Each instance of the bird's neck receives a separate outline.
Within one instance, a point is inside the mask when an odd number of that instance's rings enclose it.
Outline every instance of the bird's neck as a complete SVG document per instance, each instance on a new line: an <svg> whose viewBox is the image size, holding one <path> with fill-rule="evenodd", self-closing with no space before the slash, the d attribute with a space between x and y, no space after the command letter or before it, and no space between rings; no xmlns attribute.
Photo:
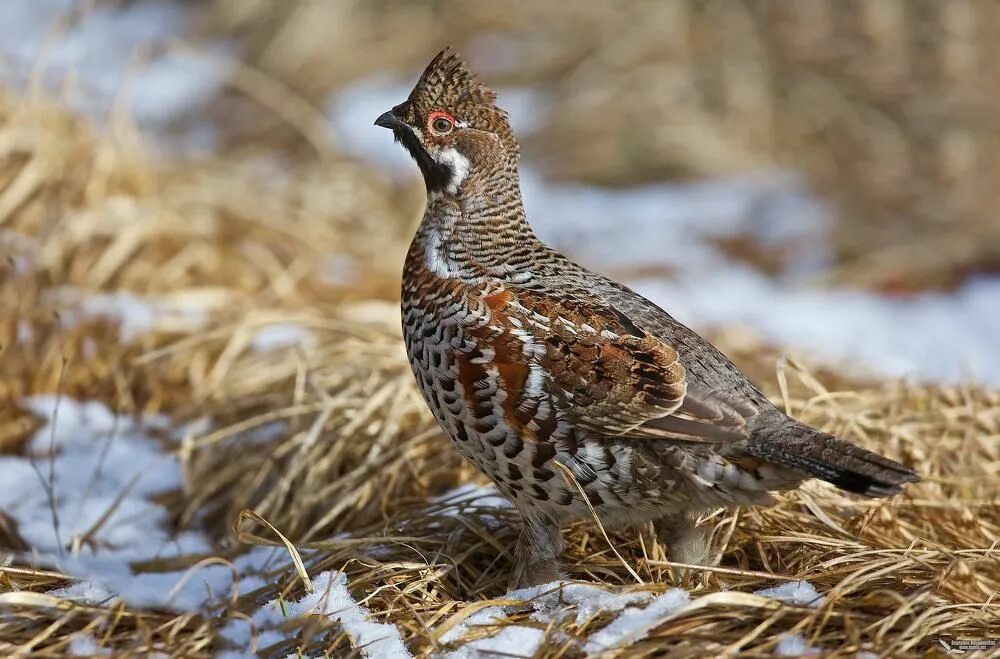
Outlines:
<svg viewBox="0 0 1000 659"><path fill-rule="evenodd" d="M513 273L531 265L530 252L541 245L527 221L522 203L516 162L488 169L473 168L453 192L447 190L429 194L426 211L415 239L413 256L421 258L429 269L444 276L475 273L496 276Z"/></svg>

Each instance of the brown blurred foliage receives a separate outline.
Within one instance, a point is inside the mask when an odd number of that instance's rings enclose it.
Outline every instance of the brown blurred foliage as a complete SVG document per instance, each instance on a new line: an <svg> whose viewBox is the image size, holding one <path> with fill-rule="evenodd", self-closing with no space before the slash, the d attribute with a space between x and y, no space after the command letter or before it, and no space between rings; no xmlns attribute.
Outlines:
<svg viewBox="0 0 1000 659"><path fill-rule="evenodd" d="M677 0L673 2L513 2L306 0L210 0L203 4L203 32L235 39L247 61L317 105L343 84L383 71L416 72L434 52L450 42L460 49L493 85L530 85L547 101L536 134L522 137L532 158L554 177L621 186L654 180L738 174L773 166L801 171L817 192L837 203L840 227L832 236L839 256L833 279L900 292L952 285L971 273L1000 267L1000 201L990 192L1000 180L1000 74L992 63L1000 57L1000 4L989 0L796 0Z"/></svg>

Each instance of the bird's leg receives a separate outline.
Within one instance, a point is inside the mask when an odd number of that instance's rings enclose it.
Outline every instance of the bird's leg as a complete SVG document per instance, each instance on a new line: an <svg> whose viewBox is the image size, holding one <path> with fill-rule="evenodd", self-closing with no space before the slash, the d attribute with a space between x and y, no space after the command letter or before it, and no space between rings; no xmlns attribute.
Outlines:
<svg viewBox="0 0 1000 659"><path fill-rule="evenodd" d="M712 531L709 525L698 526L694 517L681 513L675 513L654 521L654 529L659 539L667 545L670 562L707 566L712 565L716 562L713 558L711 548ZM675 568L675 573L679 580L684 578L686 572L685 568Z"/></svg>
<svg viewBox="0 0 1000 659"><path fill-rule="evenodd" d="M523 524L515 551L516 565L509 584L510 590L548 583L559 579L563 576L558 559L564 544L558 523L546 516L526 515L522 512Z"/></svg>

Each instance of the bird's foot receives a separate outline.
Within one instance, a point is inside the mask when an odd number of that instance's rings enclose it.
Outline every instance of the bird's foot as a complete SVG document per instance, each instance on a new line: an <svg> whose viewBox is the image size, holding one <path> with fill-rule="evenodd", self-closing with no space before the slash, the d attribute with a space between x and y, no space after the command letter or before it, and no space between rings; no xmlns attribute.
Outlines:
<svg viewBox="0 0 1000 659"><path fill-rule="evenodd" d="M673 515L656 521L654 525L658 538L667 546L670 562L689 565L710 566L717 564L718 558L712 553L712 528L707 525L698 526L695 520L685 515ZM678 582L684 581L690 571L688 567L673 567Z"/></svg>
<svg viewBox="0 0 1000 659"><path fill-rule="evenodd" d="M561 579L563 575L559 561L562 545L562 536L558 525L552 520L542 517L529 517L522 514L523 525L515 551L515 569L509 581L510 591L547 583Z"/></svg>
<svg viewBox="0 0 1000 659"><path fill-rule="evenodd" d="M511 592L560 580L565 576L557 559L517 565L508 584L508 592Z"/></svg>

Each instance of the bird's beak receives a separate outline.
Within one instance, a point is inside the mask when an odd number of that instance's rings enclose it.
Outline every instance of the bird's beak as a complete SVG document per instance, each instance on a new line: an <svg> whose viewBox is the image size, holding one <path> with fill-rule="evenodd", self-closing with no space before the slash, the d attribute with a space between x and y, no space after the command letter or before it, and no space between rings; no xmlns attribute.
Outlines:
<svg viewBox="0 0 1000 659"><path fill-rule="evenodd" d="M393 130L397 130L407 128L407 124L400 119L391 111L387 111L381 115L375 120L374 125L386 128Z"/></svg>

